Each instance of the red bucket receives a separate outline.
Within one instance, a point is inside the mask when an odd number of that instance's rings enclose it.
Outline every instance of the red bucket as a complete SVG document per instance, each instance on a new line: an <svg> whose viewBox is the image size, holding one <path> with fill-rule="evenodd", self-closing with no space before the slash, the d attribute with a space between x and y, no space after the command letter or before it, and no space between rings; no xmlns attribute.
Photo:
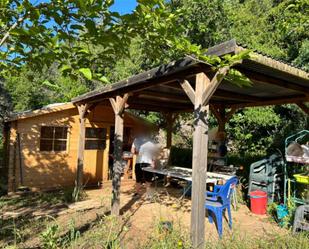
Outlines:
<svg viewBox="0 0 309 249"><path fill-rule="evenodd" d="M266 214L267 206L267 193L263 191L259 190L254 191L250 192L249 196L250 196L251 210L254 214L258 214L263 215L261 214Z"/></svg>

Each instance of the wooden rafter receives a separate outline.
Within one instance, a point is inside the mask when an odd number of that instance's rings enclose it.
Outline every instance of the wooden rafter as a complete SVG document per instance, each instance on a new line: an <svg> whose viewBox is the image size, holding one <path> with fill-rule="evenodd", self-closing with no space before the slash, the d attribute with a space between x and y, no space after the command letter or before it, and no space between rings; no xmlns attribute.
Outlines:
<svg viewBox="0 0 309 249"><path fill-rule="evenodd" d="M232 108L239 108L237 109L248 107L263 106L276 105L289 104L303 102L307 102L309 101L309 97L301 96L291 96L293 97L285 98L279 98L268 100L266 99L263 101L247 103L246 102L237 104L231 104L227 105L227 107Z"/></svg>
<svg viewBox="0 0 309 249"><path fill-rule="evenodd" d="M263 98L258 97L244 94L236 93L238 92L233 92L225 90L217 89L217 90L214 95L214 97L216 97L229 100L245 101L248 102L256 102L263 101Z"/></svg>
<svg viewBox="0 0 309 249"><path fill-rule="evenodd" d="M133 108L139 106L145 107L146 110L148 106L149 107L156 107L156 111L163 109L177 110L181 109L185 109L192 108L192 104L189 101L185 102L173 102L171 99L169 102L160 100L161 99L151 99L145 98L141 96L141 97L135 99L131 98L133 99L129 101L130 107L131 108Z"/></svg>
<svg viewBox="0 0 309 249"><path fill-rule="evenodd" d="M206 89L203 94L202 99L202 100L204 104L208 103L211 97L214 93L221 82L227 73L228 73L229 67L225 67L218 69L218 70L215 75L212 79L210 83L211 84L207 84Z"/></svg>
<svg viewBox="0 0 309 249"><path fill-rule="evenodd" d="M195 92L192 87L190 83L187 80L183 79L185 80L180 80L179 82L184 91L187 95L192 103L194 104L195 102Z"/></svg>
<svg viewBox="0 0 309 249"><path fill-rule="evenodd" d="M244 70L240 69L240 71L253 81L262 83L275 85L280 87L285 88L299 92L305 94L303 93L307 93L308 89L309 88L303 87L301 85L293 84L284 80L276 79L277 78L272 78L268 76L266 76L260 73L260 74L252 72L248 70Z"/></svg>
<svg viewBox="0 0 309 249"><path fill-rule="evenodd" d="M136 95L143 98L152 99L165 100L177 102L182 103L188 103L186 95L175 95L168 93L152 91L143 91Z"/></svg>

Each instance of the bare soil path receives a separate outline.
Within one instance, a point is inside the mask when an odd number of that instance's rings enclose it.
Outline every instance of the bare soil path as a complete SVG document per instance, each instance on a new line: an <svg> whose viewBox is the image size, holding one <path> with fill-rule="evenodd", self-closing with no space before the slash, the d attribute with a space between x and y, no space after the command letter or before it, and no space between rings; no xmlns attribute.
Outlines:
<svg viewBox="0 0 309 249"><path fill-rule="evenodd" d="M136 248L151 235L159 221L170 221L175 226L181 229L189 230L190 226L190 211L191 201L188 199L179 199L181 190L173 188L164 189L159 187L154 189L155 195L151 202L146 201L142 198L138 199L133 197L134 183L128 183L121 186L121 213L128 229L122 233L122 237L126 248ZM37 220L45 216L53 216L55 221L61 228L61 233L66 234L74 226L75 230L86 231L101 217L105 215L109 215L111 195L111 185L106 185L103 189L87 190L87 199L73 204L38 207L29 207L26 212L24 208L18 209L12 209L6 208L5 212L1 212L3 217L13 216L19 213L26 214ZM230 236L234 233L239 233L255 237L262 237L274 232L284 234L286 230L279 228L276 224L272 223L266 215L261 216L252 214L248 208L244 205L239 205L237 212L232 210L233 224L233 231L229 230L226 220L224 223L224 236ZM23 248L38 248L40 241L39 230L25 239L19 246ZM211 240L218 240L217 231L215 225L209 223L207 218L205 218L206 233L205 236ZM5 241L0 241L0 247L5 244ZM41 230L45 226L40 226Z"/></svg>

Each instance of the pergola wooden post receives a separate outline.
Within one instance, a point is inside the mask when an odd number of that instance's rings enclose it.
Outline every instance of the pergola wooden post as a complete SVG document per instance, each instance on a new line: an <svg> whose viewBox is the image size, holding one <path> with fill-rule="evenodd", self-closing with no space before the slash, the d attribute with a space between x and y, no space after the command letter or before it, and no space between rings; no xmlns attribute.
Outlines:
<svg viewBox="0 0 309 249"><path fill-rule="evenodd" d="M164 114L166 121L166 147L169 149L171 149L172 145L172 141L173 125L177 115L174 113L169 112Z"/></svg>
<svg viewBox="0 0 309 249"><path fill-rule="evenodd" d="M76 182L76 186L79 190L82 187L83 183L83 175L84 161L84 157L85 137L85 121L87 112L89 109L91 105L89 104L81 104L77 106L78 109L80 125L79 124L80 129L79 136L78 148L77 161L77 169ZM77 196L74 197L77 198Z"/></svg>
<svg viewBox="0 0 309 249"><path fill-rule="evenodd" d="M120 186L121 182L122 164L121 166L122 160L122 156L123 134L124 126L123 115L124 111L127 100L130 95L126 94L122 97L118 95L115 99L111 98L109 99L115 114L115 123L114 146L114 156L113 171L112 188L113 186L112 194L111 213L116 216L118 216L120 211Z"/></svg>
<svg viewBox="0 0 309 249"><path fill-rule="evenodd" d="M208 120L209 108L208 103L210 98L228 71L228 66L219 70L211 81L209 79L205 73L200 73L196 74L195 91L187 80L180 81L180 84L193 104L194 104L194 126L193 141L192 174L191 221L191 235L192 243L194 248L204 248L205 240L205 202L206 180L207 166L208 144Z"/></svg>
<svg viewBox="0 0 309 249"><path fill-rule="evenodd" d="M225 127L226 123L230 120L234 113L236 112L237 108L231 108L229 112L226 112L226 110L225 106L221 106L217 107L212 105L210 107L212 113L213 113L217 120L218 124L218 131L221 132L225 132Z"/></svg>

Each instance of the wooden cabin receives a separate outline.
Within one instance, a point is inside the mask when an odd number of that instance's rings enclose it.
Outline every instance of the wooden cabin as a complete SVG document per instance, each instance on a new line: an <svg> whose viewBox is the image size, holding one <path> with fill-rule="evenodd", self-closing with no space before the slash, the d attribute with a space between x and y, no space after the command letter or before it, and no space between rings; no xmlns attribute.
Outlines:
<svg viewBox="0 0 309 249"><path fill-rule="evenodd" d="M79 115L76 106L71 103L50 105L38 110L25 112L13 115L5 124L6 155L8 180L8 192L12 192L23 186L30 188L32 190L47 190L60 188L74 186L76 178L77 162L77 156L79 136ZM98 186L112 178L112 162L115 116L111 107L107 106L97 105L87 116L85 124L84 173L84 184ZM130 113L126 112L124 116L124 136L123 151L129 151L133 140L134 129L140 125L145 125L146 122ZM128 178L133 177L133 159L131 162L131 174Z"/></svg>

